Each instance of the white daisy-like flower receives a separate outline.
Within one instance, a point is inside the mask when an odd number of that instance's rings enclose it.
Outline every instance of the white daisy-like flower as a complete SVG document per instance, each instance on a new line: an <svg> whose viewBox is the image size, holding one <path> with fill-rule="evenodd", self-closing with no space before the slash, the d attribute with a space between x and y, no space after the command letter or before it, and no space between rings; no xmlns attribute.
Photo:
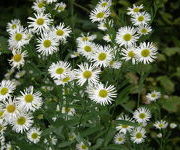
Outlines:
<svg viewBox="0 0 180 150"><path fill-rule="evenodd" d="M79 67L79 69L75 69L76 79L78 79L77 83L81 86L84 85L84 84L87 80L88 84L97 84L99 81L99 75L101 71L101 70L96 68L94 65L86 63L85 63L78 65Z"/></svg>
<svg viewBox="0 0 180 150"><path fill-rule="evenodd" d="M59 13L65 10L66 6L66 4L62 2L58 3L56 3L55 8Z"/></svg>
<svg viewBox="0 0 180 150"><path fill-rule="evenodd" d="M16 49L12 51L13 55L13 57L9 60L10 64L13 68L18 68L18 69L22 66L24 66L25 62L24 58L27 57L27 52L25 51L22 52L20 49Z"/></svg>
<svg viewBox="0 0 180 150"><path fill-rule="evenodd" d="M51 55L59 50L58 48L59 44L58 40L54 37L52 33L48 34L49 33L45 33L40 36L42 37L37 40L38 44L37 47L37 51L41 53L42 55L46 56Z"/></svg>
<svg viewBox="0 0 180 150"><path fill-rule="evenodd" d="M28 87L30 88L26 88L22 93L22 91L20 92L21 94L22 95L16 98L18 101L17 100L18 107L24 110L25 111L34 111L40 108L42 105L43 104L41 95L43 95L38 91L39 92L34 92L34 87L32 86Z"/></svg>
<svg viewBox="0 0 180 150"><path fill-rule="evenodd" d="M76 149L79 150L89 150L89 146L85 144L83 143L85 142L81 142L78 144L76 144Z"/></svg>
<svg viewBox="0 0 180 150"><path fill-rule="evenodd" d="M55 63L52 63L48 70L51 76L51 78L57 79L66 77L66 76L71 70L70 64L67 62L59 61Z"/></svg>
<svg viewBox="0 0 180 150"><path fill-rule="evenodd" d="M107 35L103 36L103 40L107 42L111 42L111 38L109 34L105 34Z"/></svg>
<svg viewBox="0 0 180 150"><path fill-rule="evenodd" d="M151 117L151 114L150 110L144 107L140 107L136 110L135 111L133 114L133 118L139 123L145 123L149 121Z"/></svg>
<svg viewBox="0 0 180 150"><path fill-rule="evenodd" d="M73 71L69 71L65 76L58 79L56 79L53 81L57 84L55 85L64 85L74 80L75 79L75 75Z"/></svg>
<svg viewBox="0 0 180 150"><path fill-rule="evenodd" d="M175 123L170 123L170 125L169 125L171 129L173 129L177 127L177 124Z"/></svg>
<svg viewBox="0 0 180 150"><path fill-rule="evenodd" d="M147 94L146 97L148 101L155 101L161 97L161 93L154 90L155 91L151 91L153 92Z"/></svg>
<svg viewBox="0 0 180 150"><path fill-rule="evenodd" d="M94 51L95 52L96 51L98 46L96 45L95 44L95 43L87 41L83 41L85 42L80 42L78 45L77 51L82 55L88 58L91 58Z"/></svg>
<svg viewBox="0 0 180 150"><path fill-rule="evenodd" d="M9 80L2 80L0 84L0 101L3 100L4 100L10 97L11 95L14 91L16 87L16 84L13 82Z"/></svg>
<svg viewBox="0 0 180 150"><path fill-rule="evenodd" d="M60 23L57 27L56 26L54 30L53 28L53 33L54 35L58 40L65 41L71 32L71 31L70 27L65 27L64 23Z"/></svg>
<svg viewBox="0 0 180 150"><path fill-rule="evenodd" d="M10 37L8 41L9 43L10 49L14 49L12 48L18 49L22 48L24 45L28 44L30 40L28 30L26 30L22 27L20 27L15 30L15 31L10 33Z"/></svg>
<svg viewBox="0 0 180 150"><path fill-rule="evenodd" d="M12 130L13 130L18 133L23 133L23 132L28 130L32 125L33 124L33 120L32 120L33 118L31 114L28 114L21 112L17 117L13 119L12 123L11 123L13 127L12 126Z"/></svg>
<svg viewBox="0 0 180 150"><path fill-rule="evenodd" d="M105 21L105 19L109 17L110 13L110 9L109 8L97 7L95 9L91 11L90 16L91 21L94 22L100 22Z"/></svg>
<svg viewBox="0 0 180 150"><path fill-rule="evenodd" d="M30 28L32 32L37 33L45 33L43 32L49 30L49 27L53 20L51 19L49 18L51 18L50 14L45 14L41 12L37 12L39 13L34 13L35 18L34 16L34 18L30 17L28 19L32 21L28 22L29 24L29 28Z"/></svg>
<svg viewBox="0 0 180 150"><path fill-rule="evenodd" d="M162 133L158 133L156 136L159 138L162 138Z"/></svg>
<svg viewBox="0 0 180 150"><path fill-rule="evenodd" d="M163 129L167 128L168 124L169 123L163 120L159 120L161 121L157 121L154 123L154 127L157 129Z"/></svg>
<svg viewBox="0 0 180 150"><path fill-rule="evenodd" d="M11 33L14 32L19 28L21 28L21 23L19 19L12 19L14 20L10 20L12 21L8 23L7 26L7 32Z"/></svg>
<svg viewBox="0 0 180 150"><path fill-rule="evenodd" d="M130 46L132 47L123 48L121 52L123 53L121 53L123 57L121 59L125 60L126 61L130 61L131 60L133 64L135 64L137 60L137 48L134 46Z"/></svg>
<svg viewBox="0 0 180 150"><path fill-rule="evenodd" d="M153 43L147 42L149 43L144 42L142 43L140 43L139 47L137 49L137 53L138 61L144 63L144 64L148 64L154 61L154 60L157 56L156 57L157 51L157 47L155 47Z"/></svg>
<svg viewBox="0 0 180 150"><path fill-rule="evenodd" d="M104 85L101 83L99 83L95 85L89 85L86 92L89 94L89 98L93 101L102 105L107 105L112 103L114 97L115 99L117 95L117 92L114 86L112 85L106 86L108 85Z"/></svg>
<svg viewBox="0 0 180 150"><path fill-rule="evenodd" d="M81 33L81 36L76 39L76 40L78 44L82 42L88 41L91 42L96 39L97 36L95 35L90 35L90 33L85 34Z"/></svg>
<svg viewBox="0 0 180 150"><path fill-rule="evenodd" d="M5 121L1 120L0 121L0 141L1 139L1 134L3 134L7 127L7 123Z"/></svg>
<svg viewBox="0 0 180 150"><path fill-rule="evenodd" d="M39 142L41 137L41 133L42 133L39 128L34 128L30 129L27 133L27 137L30 142L35 143L35 144Z"/></svg>
<svg viewBox="0 0 180 150"><path fill-rule="evenodd" d="M151 26L150 26L146 24L144 25L142 25L138 26L137 31L140 35L145 35L149 34L152 30Z"/></svg>
<svg viewBox="0 0 180 150"><path fill-rule="evenodd" d="M71 58L75 58L81 55L80 54L79 52L74 52L73 53L72 52L70 56Z"/></svg>
<svg viewBox="0 0 180 150"><path fill-rule="evenodd" d="M71 141L75 140L76 136L77 135L73 132L70 132L68 135L68 139Z"/></svg>
<svg viewBox="0 0 180 150"><path fill-rule="evenodd" d="M146 12L139 12L141 13L137 13L132 16L131 20L134 26L135 25L136 26L148 24L150 22L151 18L150 14Z"/></svg>
<svg viewBox="0 0 180 150"><path fill-rule="evenodd" d="M121 133L117 133L114 138L114 143L117 144L124 144L125 142L125 135Z"/></svg>
<svg viewBox="0 0 180 150"><path fill-rule="evenodd" d="M35 10L37 12L44 12L45 10L46 2L43 0L37 0L33 3L33 7L32 5L33 10Z"/></svg>
<svg viewBox="0 0 180 150"><path fill-rule="evenodd" d="M133 27L124 26L126 27L121 27L118 31L116 37L116 42L121 46L131 46L138 40L139 36L136 34L137 30Z"/></svg>
<svg viewBox="0 0 180 150"><path fill-rule="evenodd" d="M109 45L107 46L102 47L104 46L98 46L98 48L94 53L91 59L92 63L93 61L95 66L103 67L107 67L113 58L113 53L112 55L113 50Z"/></svg>
<svg viewBox="0 0 180 150"><path fill-rule="evenodd" d="M108 8L112 5L112 1L110 0L100 0L97 5L97 7Z"/></svg>
<svg viewBox="0 0 180 150"><path fill-rule="evenodd" d="M130 15L134 15L138 13L143 9L143 5L142 4L138 6L137 7L134 3L132 8L128 8L127 11L128 9L128 13L126 14Z"/></svg>
<svg viewBox="0 0 180 150"><path fill-rule="evenodd" d="M119 61L111 60L109 63L109 67L115 69L119 69L121 67L122 63Z"/></svg>
<svg viewBox="0 0 180 150"><path fill-rule="evenodd" d="M10 98L4 102L4 117L7 122L11 123L13 119L17 117L19 115L20 111L19 110L15 99L13 100Z"/></svg>
<svg viewBox="0 0 180 150"><path fill-rule="evenodd" d="M144 141L146 137L145 133L146 135L146 133L145 129L141 127L137 127L136 129L135 127L131 133L131 139L133 142L134 143L139 144L143 142L144 142Z"/></svg>
<svg viewBox="0 0 180 150"><path fill-rule="evenodd" d="M69 116L74 116L75 112L75 109L70 107L62 107L62 112L61 110L62 114L65 114Z"/></svg>
<svg viewBox="0 0 180 150"><path fill-rule="evenodd" d="M54 2L57 2L57 0L44 0L49 4L50 4Z"/></svg>
<svg viewBox="0 0 180 150"><path fill-rule="evenodd" d="M132 131L132 130L134 127L130 125L126 124L123 124L119 123L121 124L118 123L116 127L116 131L117 130L121 133L126 134L128 132ZM134 123L134 120L127 115L121 115L121 116L116 119L119 120L123 120Z"/></svg>

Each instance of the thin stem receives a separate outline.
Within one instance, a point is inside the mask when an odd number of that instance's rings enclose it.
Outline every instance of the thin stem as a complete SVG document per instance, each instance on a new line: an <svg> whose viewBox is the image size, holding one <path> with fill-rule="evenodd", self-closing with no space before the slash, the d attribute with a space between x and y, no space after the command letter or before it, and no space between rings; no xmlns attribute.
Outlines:
<svg viewBox="0 0 180 150"><path fill-rule="evenodd" d="M74 2L73 4L78 7L87 12L88 13L90 13L90 11L86 8Z"/></svg>

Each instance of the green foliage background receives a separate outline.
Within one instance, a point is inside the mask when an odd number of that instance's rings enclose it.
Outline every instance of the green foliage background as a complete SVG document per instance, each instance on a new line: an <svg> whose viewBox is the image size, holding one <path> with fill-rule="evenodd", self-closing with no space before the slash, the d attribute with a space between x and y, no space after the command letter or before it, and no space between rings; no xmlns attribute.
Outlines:
<svg viewBox="0 0 180 150"><path fill-rule="evenodd" d="M118 105L115 110L115 114L121 113L121 109L130 110L134 109L136 106L134 101L127 101L129 98L126 93L131 93L134 97L138 94L138 89L142 88L141 101L149 90L157 89L161 91L164 96L158 102L158 106L162 106L161 114L170 120L167 121L178 123L180 122L180 115L179 117L180 109L180 35L180 18L178 10L180 7L180 0L139 0L135 1L119 0L113 0L114 11L112 17L116 18L118 24L123 25L127 18L125 15L127 7L131 6L135 2L144 5L146 10L151 13L154 18L152 26L153 30L150 39L158 45L159 49L158 59L153 65L149 65L143 69L148 72L151 72L145 80L141 88L138 86L139 80L139 75L131 70L131 68L126 68L125 73L123 76L130 79L128 84L125 82L116 84L121 84L121 88L128 85L123 92L123 89L118 99L124 100L116 104ZM5 31L7 23L12 19L17 18L21 20L23 25L27 25L27 17L32 15L31 4L32 6L32 0L13 0L9 1L1 0L0 11L1 9L0 18L1 21L0 26L0 51L4 52L0 56L0 78L2 79L6 71L10 67L7 60L12 56L7 48L7 42L8 36L6 30ZM74 0L74 6L70 5L70 0L63 1L68 5L66 11L61 14L61 19L67 24L71 25L74 33L72 38L77 37L82 32L90 32L98 35L98 40L102 39L103 33L97 30L96 25L92 24L88 19L89 11L94 7L98 0ZM180 141L178 134L180 132L179 127L172 131L171 143L167 147L166 149L173 149L177 150L180 149L178 145ZM97 132L103 132L104 129L100 127L95 127L82 133L83 136L90 135ZM104 112L102 112L105 120L111 117ZM61 136L61 130L63 129L56 128L58 136ZM75 50L74 47L75 43L72 42L71 51ZM151 105L152 109L157 109L155 105ZM47 134L53 129L50 128L46 133ZM85 117L92 118L93 114ZM38 71L34 78L38 78ZM57 22L61 21L58 17ZM113 134L109 130L109 134ZM131 71L128 74L128 69ZM97 140L99 135L98 134L96 138ZM68 144L70 143L64 143L64 145ZM109 142L107 138L107 143Z"/></svg>

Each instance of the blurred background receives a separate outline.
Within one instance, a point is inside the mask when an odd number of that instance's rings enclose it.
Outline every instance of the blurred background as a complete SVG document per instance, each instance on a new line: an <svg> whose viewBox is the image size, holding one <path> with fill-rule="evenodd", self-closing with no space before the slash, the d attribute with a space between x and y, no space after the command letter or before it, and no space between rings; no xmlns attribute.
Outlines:
<svg viewBox="0 0 180 150"><path fill-rule="evenodd" d="M154 19L152 24L153 32L151 35L150 39L158 45L159 49L158 59L155 63L151 65L151 73L146 80L146 84L147 88L151 89L151 87L158 87L165 96L161 101L163 109L163 113L168 115L172 122L179 123L180 119L179 112L180 114L180 17L178 9L180 8L180 0L140 0L134 1L128 0L113 0L113 4L114 10L112 16L113 18L118 16L117 23L127 19L125 15L127 7L131 7L134 2L138 4L143 4L148 12L152 15ZM0 5L0 54L0 77L2 81L3 76L10 67L8 63L8 59L12 56L8 52L8 48L7 43L8 35L6 31L6 26L9 21L15 18L21 20L23 25L27 27L27 17L32 16L32 12L31 7L34 0L0 0ZM71 0L63 0L67 5L66 12L62 13L63 22L64 21L71 24L73 21L74 29L74 35L77 35L82 32L91 32L98 35L99 40L103 36L101 32L97 30L97 26L93 24L88 20L89 12L93 7L97 4L98 0L74 0L73 11L69 9L73 7L69 5ZM175 147L176 150L180 149L177 145L180 141L180 137L178 135L179 129L173 131L172 143ZM136 76L132 74L130 77L132 77L132 80L136 80ZM5 51L3 54L1 52ZM59 22L62 20L58 20Z"/></svg>

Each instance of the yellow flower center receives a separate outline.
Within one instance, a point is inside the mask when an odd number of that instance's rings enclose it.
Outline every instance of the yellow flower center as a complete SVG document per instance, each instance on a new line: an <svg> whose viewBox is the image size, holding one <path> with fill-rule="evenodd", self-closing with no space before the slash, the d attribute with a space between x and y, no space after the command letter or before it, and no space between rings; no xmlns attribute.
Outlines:
<svg viewBox="0 0 180 150"><path fill-rule="evenodd" d="M87 70L83 72L83 77L88 79L89 78L92 76L92 72Z"/></svg>
<svg viewBox="0 0 180 150"><path fill-rule="evenodd" d="M16 41L18 41L22 40L22 34L20 33L16 33L15 38Z"/></svg>
<svg viewBox="0 0 180 150"><path fill-rule="evenodd" d="M141 51L141 55L144 57L148 57L150 54L150 50L149 49L145 49Z"/></svg>
<svg viewBox="0 0 180 150"><path fill-rule="evenodd" d="M138 8L134 8L133 11L137 13L138 12L141 10Z"/></svg>
<svg viewBox="0 0 180 150"><path fill-rule="evenodd" d="M100 5L103 7L107 6L107 4L109 3L105 2Z"/></svg>
<svg viewBox="0 0 180 150"><path fill-rule="evenodd" d="M142 133L138 132L137 134L136 132L136 138L138 139L142 138Z"/></svg>
<svg viewBox="0 0 180 150"><path fill-rule="evenodd" d="M90 39L87 37L83 37L82 40L84 41L88 41Z"/></svg>
<svg viewBox="0 0 180 150"><path fill-rule="evenodd" d="M98 18L103 18L105 14L104 12L100 12L95 16Z"/></svg>
<svg viewBox="0 0 180 150"><path fill-rule="evenodd" d="M130 126L128 125L122 125L122 128L128 128Z"/></svg>
<svg viewBox="0 0 180 150"><path fill-rule="evenodd" d="M81 147L82 149L86 149L89 148L85 145L82 145Z"/></svg>
<svg viewBox="0 0 180 150"><path fill-rule="evenodd" d="M65 8L61 6L61 8L59 5L58 9L59 11L63 11L64 9Z"/></svg>
<svg viewBox="0 0 180 150"><path fill-rule="evenodd" d="M62 68L57 68L56 71L57 74L62 74L65 70Z"/></svg>
<svg viewBox="0 0 180 150"><path fill-rule="evenodd" d="M37 139L38 138L38 134L36 133L32 133L31 137L33 138L31 139Z"/></svg>
<svg viewBox="0 0 180 150"><path fill-rule="evenodd" d="M144 113L140 113L139 116L142 120L143 119L146 117L146 114Z"/></svg>
<svg viewBox="0 0 180 150"><path fill-rule="evenodd" d="M68 82L71 78L70 77L66 77L61 81L66 82Z"/></svg>
<svg viewBox="0 0 180 150"><path fill-rule="evenodd" d="M98 58L100 61L104 61L105 60L107 56L106 53L100 53L98 57Z"/></svg>
<svg viewBox="0 0 180 150"><path fill-rule="evenodd" d="M158 96L154 93L150 95L152 96L150 97L154 97Z"/></svg>
<svg viewBox="0 0 180 150"><path fill-rule="evenodd" d="M124 139L120 137L119 136L118 141L122 141Z"/></svg>
<svg viewBox="0 0 180 150"><path fill-rule="evenodd" d="M108 91L104 89L103 89L99 91L99 96L103 98L107 97L108 95Z"/></svg>
<svg viewBox="0 0 180 150"><path fill-rule="evenodd" d="M22 116L23 117L19 117L17 120L17 124L22 125L24 125L26 122L26 118Z"/></svg>
<svg viewBox="0 0 180 150"><path fill-rule="evenodd" d="M39 2L38 5L39 8L43 8L45 5L45 3L41 2Z"/></svg>
<svg viewBox="0 0 180 150"><path fill-rule="evenodd" d="M1 96L2 95L6 95L8 93L9 89L7 88L2 88L0 91Z"/></svg>
<svg viewBox="0 0 180 150"><path fill-rule="evenodd" d="M26 99L24 100L28 103L31 103L32 102L34 98L33 95L29 94L27 94L24 99Z"/></svg>
<svg viewBox="0 0 180 150"><path fill-rule="evenodd" d="M71 109L67 107L66 106L65 111L66 113L70 112Z"/></svg>
<svg viewBox="0 0 180 150"><path fill-rule="evenodd" d="M135 57L135 53L133 51L129 51L128 54L129 57L134 58Z"/></svg>
<svg viewBox="0 0 180 150"><path fill-rule="evenodd" d="M142 22L143 20L144 22L144 16L139 16L138 19L138 21Z"/></svg>
<svg viewBox="0 0 180 150"><path fill-rule="evenodd" d="M59 30L56 31L56 33L58 36L62 36L64 33L64 31L59 29Z"/></svg>
<svg viewBox="0 0 180 150"><path fill-rule="evenodd" d="M16 23L15 25L14 23L11 27L12 29L16 29L17 27Z"/></svg>
<svg viewBox="0 0 180 150"><path fill-rule="evenodd" d="M85 46L84 49L86 52L91 52L92 50L93 49L89 46Z"/></svg>
<svg viewBox="0 0 180 150"><path fill-rule="evenodd" d="M20 62L22 58L22 55L20 54L15 54L12 59L16 62Z"/></svg>
<svg viewBox="0 0 180 150"><path fill-rule="evenodd" d="M141 28L141 33L145 33L144 34L148 32L147 29L143 28L142 30Z"/></svg>
<svg viewBox="0 0 180 150"><path fill-rule="evenodd" d="M43 25L45 21L43 18L38 18L36 21L37 24L39 25Z"/></svg>
<svg viewBox="0 0 180 150"><path fill-rule="evenodd" d="M6 109L9 113L13 113L16 109L17 108L13 105L11 104L7 106Z"/></svg>
<svg viewBox="0 0 180 150"><path fill-rule="evenodd" d="M164 124L159 124L160 129L161 128L164 127Z"/></svg>
<svg viewBox="0 0 180 150"><path fill-rule="evenodd" d="M130 41L132 39L132 35L128 33L124 35L123 38L125 41Z"/></svg>
<svg viewBox="0 0 180 150"><path fill-rule="evenodd" d="M43 43L43 44L45 48L49 48L51 45L51 41L49 40L45 40Z"/></svg>

